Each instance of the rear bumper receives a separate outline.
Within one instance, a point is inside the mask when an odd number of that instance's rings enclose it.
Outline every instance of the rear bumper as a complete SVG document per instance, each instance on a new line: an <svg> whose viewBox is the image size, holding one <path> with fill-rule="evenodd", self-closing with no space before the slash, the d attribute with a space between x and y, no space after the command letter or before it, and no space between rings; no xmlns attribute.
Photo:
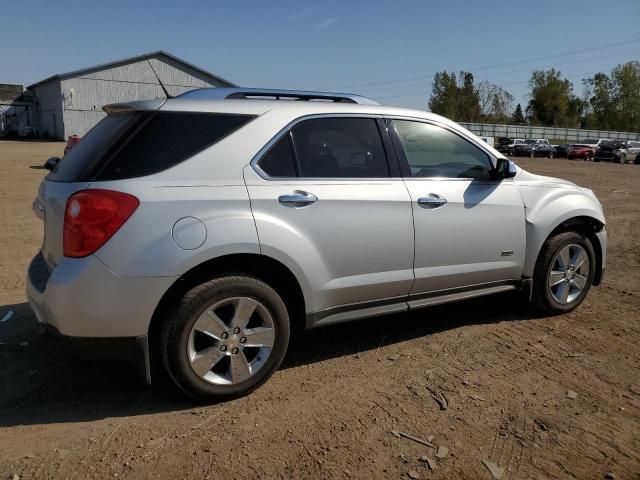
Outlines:
<svg viewBox="0 0 640 480"><path fill-rule="evenodd" d="M40 253L32 261L28 271L27 286L27 296L31 307L40 323L53 326L61 335L79 337L135 337L147 334L150 321L157 305L164 294L177 277L133 277L116 275L94 256L79 259L63 258L50 274Z"/></svg>
<svg viewBox="0 0 640 480"><path fill-rule="evenodd" d="M148 374L148 356L147 335L152 316L163 295L177 277L129 277L116 275L94 256L78 259L64 258L50 273L41 252L30 263L27 278L27 295L30 306L39 322L57 335L65 337L87 356L132 360Z"/></svg>

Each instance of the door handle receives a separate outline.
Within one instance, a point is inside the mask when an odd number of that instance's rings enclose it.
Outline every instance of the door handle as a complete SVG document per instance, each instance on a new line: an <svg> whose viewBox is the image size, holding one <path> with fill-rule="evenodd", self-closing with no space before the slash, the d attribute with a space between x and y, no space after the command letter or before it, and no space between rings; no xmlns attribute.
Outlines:
<svg viewBox="0 0 640 480"><path fill-rule="evenodd" d="M419 205L425 208L429 208L433 209L438 208L443 206L447 203L447 199L436 194L431 193L427 195L429 196L419 198L418 201Z"/></svg>
<svg viewBox="0 0 640 480"><path fill-rule="evenodd" d="M300 191L296 191L291 194L278 196L278 202L287 206L291 206L300 207L309 205L314 203L319 199L315 195L308 192Z"/></svg>

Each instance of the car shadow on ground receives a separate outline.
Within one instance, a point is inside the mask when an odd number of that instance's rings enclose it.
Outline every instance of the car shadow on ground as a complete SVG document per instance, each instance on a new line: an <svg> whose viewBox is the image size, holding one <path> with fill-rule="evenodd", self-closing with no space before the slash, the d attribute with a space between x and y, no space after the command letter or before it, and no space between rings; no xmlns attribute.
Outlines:
<svg viewBox="0 0 640 480"><path fill-rule="evenodd" d="M14 312L11 318L0 323L0 427L56 423L92 421L101 419L190 409L195 405L175 389L166 379L162 378L150 387L144 385L133 369L126 364L106 361L90 361L77 357L66 344L45 334L26 303L0 306L0 320L10 311ZM384 345L395 345L402 354L402 343L408 340L474 324L484 324L540 318L515 294L502 294L458 303L428 308L410 313L378 317L319 329L295 336L281 369L289 369L333 358L375 350Z"/></svg>

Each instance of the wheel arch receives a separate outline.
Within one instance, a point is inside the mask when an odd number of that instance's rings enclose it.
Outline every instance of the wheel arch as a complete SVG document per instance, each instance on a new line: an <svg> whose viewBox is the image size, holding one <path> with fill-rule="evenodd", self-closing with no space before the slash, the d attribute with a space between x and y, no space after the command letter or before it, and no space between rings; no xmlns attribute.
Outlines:
<svg viewBox="0 0 640 480"><path fill-rule="evenodd" d="M243 274L256 277L268 284L282 297L289 312L292 334L297 333L305 327L305 299L300 283L291 270L281 262L265 255L249 253L236 253L210 259L193 267L178 278L165 293L155 309L151 319L148 332L149 342L152 360L159 358L157 349L160 332L165 314L177 300L193 287L207 281L216 276L224 274Z"/></svg>
<svg viewBox="0 0 640 480"><path fill-rule="evenodd" d="M583 234L589 239L593 247L596 258L596 269L593 281L593 285L599 285L602 279L604 263L603 247L597 234L603 230L605 225L600 219L587 215L579 215L570 217L556 223L542 240L539 245L536 252L535 259L532 263L531 274L537 263L544 244L552 237L564 232L575 231Z"/></svg>

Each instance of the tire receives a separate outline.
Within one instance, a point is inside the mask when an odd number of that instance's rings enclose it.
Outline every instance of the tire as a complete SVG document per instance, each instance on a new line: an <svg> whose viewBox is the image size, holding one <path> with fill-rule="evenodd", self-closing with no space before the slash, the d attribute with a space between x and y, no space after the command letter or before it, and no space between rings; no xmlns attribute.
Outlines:
<svg viewBox="0 0 640 480"><path fill-rule="evenodd" d="M193 398L208 401L226 400L249 394L267 381L280 365L286 353L290 334L290 322L286 306L275 290L260 280L242 274L215 278L188 291L167 315L160 336L160 347L163 364L169 376L180 389Z"/></svg>
<svg viewBox="0 0 640 480"><path fill-rule="evenodd" d="M548 314L560 314L572 311L584 300L592 284L596 267L594 250L589 238L578 232L564 232L549 238L542 247L534 270L532 303L538 309ZM569 255L564 257L569 261L562 262L562 255L565 251ZM569 269L567 273L565 266Z"/></svg>

